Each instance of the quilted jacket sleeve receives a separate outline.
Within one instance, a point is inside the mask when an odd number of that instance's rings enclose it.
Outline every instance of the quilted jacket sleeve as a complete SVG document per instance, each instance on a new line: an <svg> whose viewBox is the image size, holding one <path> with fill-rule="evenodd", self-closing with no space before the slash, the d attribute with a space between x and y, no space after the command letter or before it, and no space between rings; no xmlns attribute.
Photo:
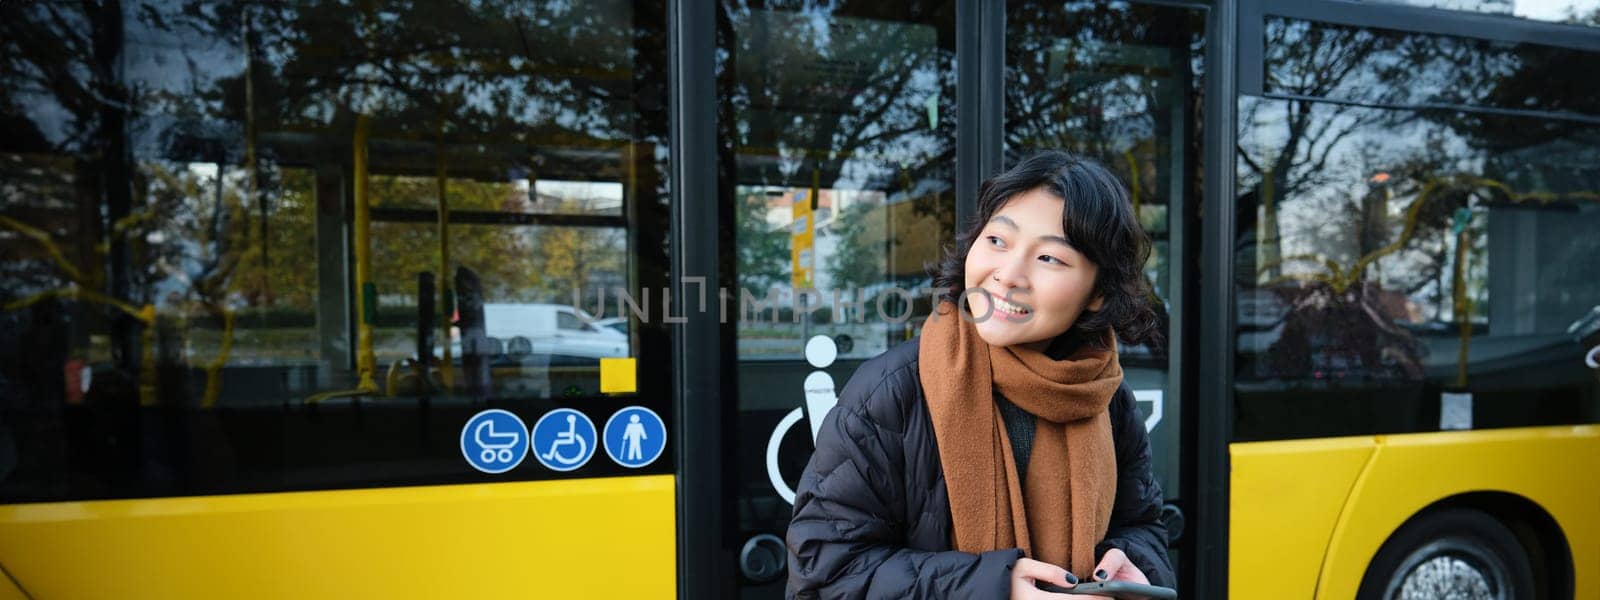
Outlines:
<svg viewBox="0 0 1600 600"><path fill-rule="evenodd" d="M790 598L1005 598L1009 593L1009 570L1022 553L1014 549L975 554L952 551L921 551L904 547L907 529L904 437L896 425L872 418L886 406L878 403L916 400L915 391L903 389L904 378L884 377L863 367L842 392L839 405L824 419L813 456L800 481L792 520L787 535Z"/></svg>
<svg viewBox="0 0 1600 600"><path fill-rule="evenodd" d="M1166 529L1160 517L1165 495L1151 470L1151 450L1145 426L1131 391L1124 387L1120 390L1112 408L1114 435L1118 465L1118 484L1110 525L1106 537L1096 548L1097 558L1111 548L1121 549L1154 585L1173 587L1177 583L1168 558Z"/></svg>

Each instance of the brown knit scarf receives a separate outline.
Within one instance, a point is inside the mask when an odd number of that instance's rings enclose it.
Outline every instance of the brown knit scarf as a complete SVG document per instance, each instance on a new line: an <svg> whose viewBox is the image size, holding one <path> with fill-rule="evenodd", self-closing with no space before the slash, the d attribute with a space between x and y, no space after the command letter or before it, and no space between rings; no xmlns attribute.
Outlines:
<svg viewBox="0 0 1600 600"><path fill-rule="evenodd" d="M991 347L978 335L975 325L946 301L926 320L919 344L919 375L935 432L952 511L955 549L973 553L1017 547L1030 557L1088 576L1095 566L1094 547L1106 533L1115 496L1117 470L1107 405L1123 379L1113 334L1104 350L1084 344L1060 361L1052 359L1041 352L1017 347ZM1015 458L993 395L992 389L1038 418L1024 489L1019 489Z"/></svg>

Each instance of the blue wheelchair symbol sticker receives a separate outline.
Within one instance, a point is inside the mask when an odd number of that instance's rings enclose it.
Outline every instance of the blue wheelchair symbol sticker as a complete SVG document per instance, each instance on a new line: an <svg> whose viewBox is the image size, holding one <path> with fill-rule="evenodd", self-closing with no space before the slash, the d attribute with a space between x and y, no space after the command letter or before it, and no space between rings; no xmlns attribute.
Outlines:
<svg viewBox="0 0 1600 600"><path fill-rule="evenodd" d="M620 465L630 468L641 468L652 463L660 457L665 448L666 434L664 423L657 413L645 407L631 406L620 410L610 417L605 425L603 438L606 451L610 458Z"/></svg>
<svg viewBox="0 0 1600 600"><path fill-rule="evenodd" d="M503 473L517 467L524 459L528 451L528 435L524 422L514 414L500 409L489 409L478 413L467 422L461 433L461 447L463 455L472 466L482 472L493 474Z"/></svg>
<svg viewBox="0 0 1600 600"><path fill-rule="evenodd" d="M536 422L531 433L534 457L542 464L555 471L570 471L580 468L594 456L597 439L595 426L587 416L573 409L562 408L546 413Z"/></svg>

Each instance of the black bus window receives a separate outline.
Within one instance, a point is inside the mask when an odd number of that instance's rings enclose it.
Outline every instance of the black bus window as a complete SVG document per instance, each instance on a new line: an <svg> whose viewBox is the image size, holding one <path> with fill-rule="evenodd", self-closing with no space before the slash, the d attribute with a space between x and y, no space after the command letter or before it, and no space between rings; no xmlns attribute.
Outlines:
<svg viewBox="0 0 1600 600"><path fill-rule="evenodd" d="M8 6L0 30L11 43L0 77L0 113L10 133L0 147L0 412L0 428L15 434L17 461L0 465L0 502L61 500L481 481L451 443L468 417L491 401L530 420L563 403L599 398L598 357L636 357L641 383L668 379L668 334L658 320L558 343L517 327L539 319L522 308L593 303L596 289L666 287L666 170L665 19L659 6L604 0L575 8L560 2L519 1L466 5L377 5L364 9L285 1L218 10L203 1L123 1L119 10L55 3ZM485 376L466 388L464 350L452 335L464 298L457 281L469 281L478 324L472 363ZM666 397L627 397L669 415ZM576 475L623 473L602 459ZM509 476L550 476L527 468Z"/></svg>
<svg viewBox="0 0 1600 600"><path fill-rule="evenodd" d="M1521 111L1594 113L1597 98L1591 86L1559 84L1571 73L1600 71L1600 53L1527 43L1515 43L1268 17L1265 22L1264 92L1270 95L1325 98L1383 105L1441 105L1485 107ZM1585 19L1600 23L1600 7Z"/></svg>
<svg viewBox="0 0 1600 600"><path fill-rule="evenodd" d="M1600 109L1582 97L1549 97L1549 101L1586 109L1587 114L1516 115L1472 108L1375 108L1303 99L1243 97L1240 101L1239 202L1237 256L1237 436L1243 440L1587 422L1597 419L1594 369L1585 362L1586 352L1598 345L1594 309L1600 302L1596 231L1600 209ZM1496 84L1507 94L1531 93L1515 69ZM1359 64L1362 59L1330 51L1307 55Z"/></svg>

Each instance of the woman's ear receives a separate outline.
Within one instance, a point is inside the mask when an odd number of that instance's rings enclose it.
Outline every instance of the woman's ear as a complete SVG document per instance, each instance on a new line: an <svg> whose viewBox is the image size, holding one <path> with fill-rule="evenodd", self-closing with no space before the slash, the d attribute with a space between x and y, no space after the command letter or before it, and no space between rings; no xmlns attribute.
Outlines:
<svg viewBox="0 0 1600 600"><path fill-rule="evenodd" d="M1102 308L1104 301L1104 296L1096 294L1094 297L1086 307L1086 310L1091 311L1098 311Z"/></svg>

